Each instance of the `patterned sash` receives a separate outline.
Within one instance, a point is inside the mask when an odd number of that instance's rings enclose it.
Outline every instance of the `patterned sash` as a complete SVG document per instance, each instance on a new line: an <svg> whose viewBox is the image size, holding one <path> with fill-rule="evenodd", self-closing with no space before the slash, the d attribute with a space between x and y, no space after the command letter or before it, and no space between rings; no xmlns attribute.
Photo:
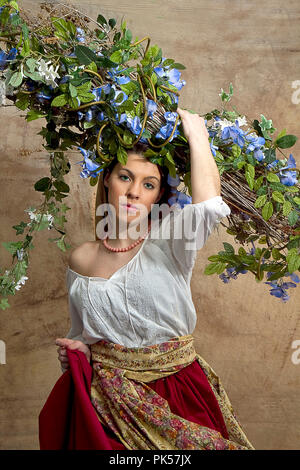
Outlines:
<svg viewBox="0 0 300 470"><path fill-rule="evenodd" d="M110 428L128 450L254 450L241 427L235 415L231 404L218 376L213 370L196 352L194 348L194 339L192 335L186 335L172 338L168 341L156 345L138 348L130 348L103 340L91 345L93 376L91 387L91 399L100 422ZM197 359L209 382L217 400L224 419L230 440L224 439L220 432L187 420L171 412L168 402L145 384L152 381L175 373L192 363Z"/></svg>

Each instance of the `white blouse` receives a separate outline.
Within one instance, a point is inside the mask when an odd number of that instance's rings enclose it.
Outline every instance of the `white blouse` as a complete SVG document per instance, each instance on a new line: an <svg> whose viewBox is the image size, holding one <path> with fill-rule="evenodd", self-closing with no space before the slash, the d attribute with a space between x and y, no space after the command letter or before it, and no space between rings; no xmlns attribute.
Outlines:
<svg viewBox="0 0 300 470"><path fill-rule="evenodd" d="M71 326L66 338L80 340L86 344L92 344L102 339L129 347L141 347L161 343L173 337L192 334L195 328L197 318L190 287L191 276L198 250L202 248L212 231L222 218L230 214L230 208L219 195L198 203L185 205L183 209L175 205L158 225L152 228L142 243L140 249L130 261L119 269L108 279L81 275L68 267L66 275Z"/></svg>

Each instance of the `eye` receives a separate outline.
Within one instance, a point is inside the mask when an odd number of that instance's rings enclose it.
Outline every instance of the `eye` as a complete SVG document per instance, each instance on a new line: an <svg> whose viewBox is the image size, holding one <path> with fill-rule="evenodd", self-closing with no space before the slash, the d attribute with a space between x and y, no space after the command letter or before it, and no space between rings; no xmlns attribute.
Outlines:
<svg viewBox="0 0 300 470"><path fill-rule="evenodd" d="M144 183L151 186L149 187L148 185L147 189L154 189L156 188L152 185L154 184L148 183ZM129 178L128 175L120 175L120 179L124 178L122 177ZM124 181L123 179L122 181Z"/></svg>

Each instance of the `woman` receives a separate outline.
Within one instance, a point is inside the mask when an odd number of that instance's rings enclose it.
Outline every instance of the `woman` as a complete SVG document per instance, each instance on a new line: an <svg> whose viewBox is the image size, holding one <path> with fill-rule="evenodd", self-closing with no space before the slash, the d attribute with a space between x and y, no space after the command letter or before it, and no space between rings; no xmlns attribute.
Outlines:
<svg viewBox="0 0 300 470"><path fill-rule="evenodd" d="M221 218L229 214L230 210L220 197L220 176L210 149L207 130L203 118L178 108L185 135L190 145L192 204L170 211L156 226L151 219L153 204L162 204L170 196L166 182L166 171L148 160L135 148L129 151L126 166L114 161L103 180L109 204L114 208L117 222L107 238L101 232L100 241L84 243L71 252L67 274L72 325L66 338L58 338L56 342L63 371L71 372L75 378L74 351L92 367L92 378L88 385L88 392L102 437L97 445L102 449L254 449L239 424L227 395L218 377L210 366L195 352L192 335L196 322L196 314L190 291L190 280L197 253ZM177 237L177 231L184 224L190 227ZM135 229L142 227L141 236L137 238ZM192 222L196 224L196 230L191 230ZM132 204L135 208L127 208L125 204ZM113 218L110 213L108 220L111 224Z"/></svg>

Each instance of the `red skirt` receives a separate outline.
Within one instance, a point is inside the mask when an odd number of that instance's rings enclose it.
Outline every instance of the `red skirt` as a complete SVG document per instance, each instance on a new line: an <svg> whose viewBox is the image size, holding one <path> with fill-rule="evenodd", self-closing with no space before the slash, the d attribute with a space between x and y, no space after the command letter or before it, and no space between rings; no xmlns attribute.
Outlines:
<svg viewBox="0 0 300 470"><path fill-rule="evenodd" d="M70 368L61 376L54 386L39 416L39 438L41 450L126 450L126 448L113 433L109 428L100 423L95 409L91 402L90 393L93 369L82 352L75 350L68 350ZM229 439L224 420L217 401L205 374L196 359L190 365L171 375L154 381L146 383L161 396L166 399L172 412L188 420L219 431L225 439Z"/></svg>

